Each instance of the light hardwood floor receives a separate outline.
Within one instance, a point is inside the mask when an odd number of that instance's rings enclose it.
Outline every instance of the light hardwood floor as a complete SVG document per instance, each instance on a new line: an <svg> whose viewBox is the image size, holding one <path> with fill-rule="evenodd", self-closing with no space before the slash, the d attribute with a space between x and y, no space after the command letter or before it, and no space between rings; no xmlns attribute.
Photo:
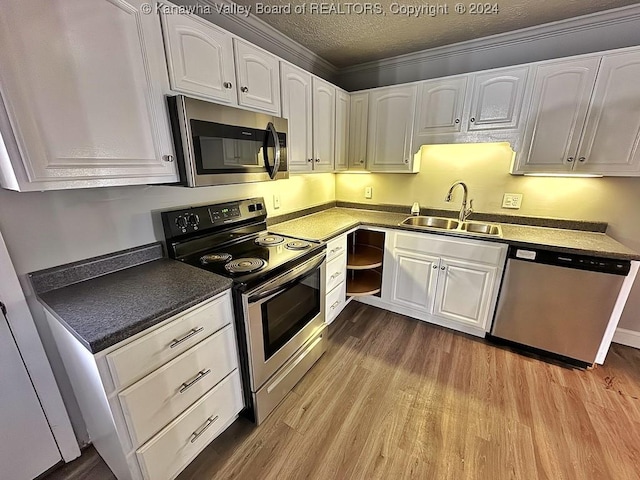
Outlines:
<svg viewBox="0 0 640 480"><path fill-rule="evenodd" d="M219 437L179 476L179 480L276 479L381 479L494 480L507 479L628 480L640 478L640 350L614 345L604 366L588 371L575 370L543 362L473 338L375 308L352 302L332 325L328 351L260 428L240 419ZM70 478L105 480L113 478L92 449L81 460L50 475L47 480ZM88 462L90 466L77 474L73 470Z"/></svg>

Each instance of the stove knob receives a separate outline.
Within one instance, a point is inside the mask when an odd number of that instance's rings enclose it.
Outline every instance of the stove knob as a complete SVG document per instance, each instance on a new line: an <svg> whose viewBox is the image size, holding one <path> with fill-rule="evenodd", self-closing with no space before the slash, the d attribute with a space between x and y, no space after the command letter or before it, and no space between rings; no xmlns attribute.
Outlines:
<svg viewBox="0 0 640 480"><path fill-rule="evenodd" d="M198 225L200 220L198 215L196 214L188 214L186 218L188 225L192 226L196 226Z"/></svg>
<svg viewBox="0 0 640 480"><path fill-rule="evenodd" d="M185 229L188 225L187 219L184 217L180 216L175 219L176 226L181 229Z"/></svg>

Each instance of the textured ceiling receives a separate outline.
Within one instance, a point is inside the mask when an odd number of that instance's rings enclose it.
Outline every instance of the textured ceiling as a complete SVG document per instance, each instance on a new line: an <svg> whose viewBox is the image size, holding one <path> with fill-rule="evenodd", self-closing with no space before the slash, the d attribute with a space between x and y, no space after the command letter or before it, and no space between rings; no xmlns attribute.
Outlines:
<svg viewBox="0 0 640 480"><path fill-rule="evenodd" d="M378 3L356 3L352 0L339 3L326 3L295 0L263 0L262 5L285 7L290 4L291 13L257 14L256 16L291 38L340 68L370 61L487 36L637 3L637 0L501 0L490 5L497 5L497 13L485 14L471 14L469 8L472 2L461 2L466 8L466 12L461 14L455 12L456 2L422 2L415 0L382 0ZM355 13L347 14L319 12L321 5L330 6L343 11L377 5L381 13ZM431 17L427 8L417 16L397 11L402 7L418 7L422 5L441 8ZM251 6L251 12L256 15L258 5L252 0L235 0L238 4ZM295 13L296 6L304 5L305 13ZM442 10L447 5L447 14Z"/></svg>

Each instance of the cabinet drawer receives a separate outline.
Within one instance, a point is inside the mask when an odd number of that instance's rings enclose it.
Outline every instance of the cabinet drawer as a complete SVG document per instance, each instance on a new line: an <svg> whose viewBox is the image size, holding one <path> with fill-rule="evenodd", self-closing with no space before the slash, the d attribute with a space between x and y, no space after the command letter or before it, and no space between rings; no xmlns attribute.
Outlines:
<svg viewBox="0 0 640 480"><path fill-rule="evenodd" d="M345 280L346 272L346 255L342 254L327 263L326 270L326 292L329 292L339 284Z"/></svg>
<svg viewBox="0 0 640 480"><path fill-rule="evenodd" d="M234 332L231 326L229 325L162 367L125 390L118 395L133 444L138 446L148 439L186 409L233 370L237 368L237 357Z"/></svg>
<svg viewBox="0 0 640 480"><path fill-rule="evenodd" d="M226 293L210 302L203 305L138 339L114 351L106 356L112 378L116 389L125 387L182 353L197 343L231 322L233 317L229 292Z"/></svg>
<svg viewBox="0 0 640 480"><path fill-rule="evenodd" d="M346 282L342 282L327 294L326 299L326 312L325 323L330 324L339 314L345 306L346 298Z"/></svg>
<svg viewBox="0 0 640 480"><path fill-rule="evenodd" d="M346 253L347 243L347 239L346 235L341 235L327 242L327 262L329 262L341 254Z"/></svg>
<svg viewBox="0 0 640 480"><path fill-rule="evenodd" d="M227 426L243 407L243 402L239 372L235 370L201 399L136 452L145 479L152 480L174 479L186 465Z"/></svg>

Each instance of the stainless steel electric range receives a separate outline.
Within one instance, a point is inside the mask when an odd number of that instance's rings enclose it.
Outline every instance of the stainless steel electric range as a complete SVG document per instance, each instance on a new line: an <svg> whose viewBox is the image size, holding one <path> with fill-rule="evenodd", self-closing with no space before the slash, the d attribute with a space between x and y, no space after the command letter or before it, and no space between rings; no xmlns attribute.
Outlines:
<svg viewBox="0 0 640 480"><path fill-rule="evenodd" d="M266 227L266 207L262 197L219 204L189 207L168 211L161 213L168 254L172 258L233 279L233 295L236 326L245 394L246 414L258 424L262 422L326 350L325 301L325 244L269 233Z"/></svg>

